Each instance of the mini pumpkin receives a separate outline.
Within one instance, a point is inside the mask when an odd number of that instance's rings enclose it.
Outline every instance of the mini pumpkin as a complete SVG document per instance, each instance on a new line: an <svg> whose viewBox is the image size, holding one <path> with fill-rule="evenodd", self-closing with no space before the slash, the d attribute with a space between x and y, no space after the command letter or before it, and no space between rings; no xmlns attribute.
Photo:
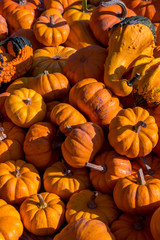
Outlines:
<svg viewBox="0 0 160 240"><path fill-rule="evenodd" d="M115 150L118 154L124 155L130 158L141 157L148 155L156 145L158 141L158 127L153 116L150 115L148 111L141 107L133 107L135 108L131 108L123 109L118 113L116 117L113 118L109 126L109 130L108 139L111 145Z"/></svg>
<svg viewBox="0 0 160 240"><path fill-rule="evenodd" d="M9 119L6 113L4 104L6 99L10 94L10 93L6 91L7 92L2 92L0 95L0 121L9 121Z"/></svg>
<svg viewBox="0 0 160 240"><path fill-rule="evenodd" d="M159 240L160 232L159 225L158 225L160 217L160 207L158 207L153 213L151 217L150 228L152 235L154 239L155 240Z"/></svg>
<svg viewBox="0 0 160 240"><path fill-rule="evenodd" d="M5 163L0 163L0 198L4 199L7 203L14 204L20 204L28 197L33 194L36 194L40 189L41 183L41 179L39 174L35 167L31 164L26 162L23 160L11 160L7 161L3 162Z"/></svg>
<svg viewBox="0 0 160 240"><path fill-rule="evenodd" d="M0 16L0 41L4 40L7 36L8 34L8 26L5 18L1 15Z"/></svg>
<svg viewBox="0 0 160 240"><path fill-rule="evenodd" d="M25 200L23 202L20 206L20 213L22 220L23 223L26 229L30 232L38 236L44 236L53 234L58 231L58 230L64 222L65 218L65 205L61 199L55 194L53 193L43 192L41 193L32 195Z"/></svg>
<svg viewBox="0 0 160 240"><path fill-rule="evenodd" d="M73 193L77 192L84 189L89 189L90 185L89 174L86 168L80 168L78 169L69 167L67 163L63 160L62 160L53 164L45 170L43 177L43 183L45 191L57 194L63 201L67 202Z"/></svg>
<svg viewBox="0 0 160 240"><path fill-rule="evenodd" d="M36 21L34 24L33 29L36 39L45 46L58 46L62 44L67 40L70 30L70 28L67 22L63 17L58 15L59 14L55 14L53 15L48 15L40 16Z"/></svg>
<svg viewBox="0 0 160 240"><path fill-rule="evenodd" d="M0 238L3 240L17 240L22 236L23 232L23 226L20 215L17 209L12 205L8 204L2 199L0 199L0 213L1 211L0 218Z"/></svg>
<svg viewBox="0 0 160 240"><path fill-rule="evenodd" d="M115 240L115 238L113 234L111 232L109 227L99 220L93 219L92 219L81 218L76 221L72 223L70 223L63 228L60 233L59 233L52 239L55 240L68 240L68 238L74 240L78 239L78 238L82 240L90 240L88 239L96 240L100 238L102 240Z"/></svg>

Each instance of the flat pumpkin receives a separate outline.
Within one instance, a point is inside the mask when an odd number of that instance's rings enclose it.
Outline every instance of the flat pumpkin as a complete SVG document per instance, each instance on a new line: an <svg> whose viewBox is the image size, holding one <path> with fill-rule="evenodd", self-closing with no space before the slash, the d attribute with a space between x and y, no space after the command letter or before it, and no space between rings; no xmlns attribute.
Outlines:
<svg viewBox="0 0 160 240"><path fill-rule="evenodd" d="M41 179L39 174L34 165L30 164L23 160L10 160L8 161L3 162L5 163L0 163L0 198L4 199L7 203L14 204L20 204L28 197L33 194L36 194L40 189L41 183Z"/></svg>
<svg viewBox="0 0 160 240"><path fill-rule="evenodd" d="M158 141L158 127L153 116L150 115L148 111L141 107L133 107L135 108L131 108L123 109L118 113L116 117L113 118L109 126L109 130L108 139L111 145L115 150L118 154L124 155L130 158L141 157L148 155L156 145Z"/></svg>

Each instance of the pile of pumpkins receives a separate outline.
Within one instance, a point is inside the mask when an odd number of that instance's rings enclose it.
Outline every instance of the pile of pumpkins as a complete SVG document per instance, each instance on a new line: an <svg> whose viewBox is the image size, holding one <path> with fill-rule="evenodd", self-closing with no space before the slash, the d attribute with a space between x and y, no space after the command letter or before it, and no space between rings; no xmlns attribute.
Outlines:
<svg viewBox="0 0 160 240"><path fill-rule="evenodd" d="M92 0L88 3L84 0L44 0L42 4L39 0L0 0L0 138L0 240L21 240L28 239L65 240L69 239L76 240L160 240L159 222L160 218L160 13L160 5L159 0L112 0L106 1Z"/></svg>

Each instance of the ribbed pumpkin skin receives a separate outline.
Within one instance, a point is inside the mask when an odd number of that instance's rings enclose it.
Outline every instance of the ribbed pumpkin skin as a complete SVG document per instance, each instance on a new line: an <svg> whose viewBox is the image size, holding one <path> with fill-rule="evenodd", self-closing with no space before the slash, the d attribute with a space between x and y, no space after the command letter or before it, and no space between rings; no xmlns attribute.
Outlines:
<svg viewBox="0 0 160 240"><path fill-rule="evenodd" d="M121 179L117 182L113 191L113 197L116 204L119 209L124 212L129 214L146 215L152 214L156 208L160 206L160 179L153 178L152 176L146 175L145 176L145 180L146 184L145 185L141 184L138 183L138 175L134 174Z"/></svg>
<svg viewBox="0 0 160 240"><path fill-rule="evenodd" d="M50 116L51 122L58 125L61 132L68 136L69 133L67 127L67 125L70 125L73 129L75 125L82 124L88 121L87 120L77 109L76 109L69 104L65 103L60 103L55 105L51 111Z"/></svg>
<svg viewBox="0 0 160 240"><path fill-rule="evenodd" d="M124 214L121 215L118 220L114 221L111 226L111 230L114 235L115 235L116 239L121 240L135 240L142 239L149 240L153 240L152 233L151 235L150 228L150 216L141 216L132 215L124 213Z"/></svg>
<svg viewBox="0 0 160 240"><path fill-rule="evenodd" d="M1 14L0 17L0 41L4 40L7 36L8 34L8 28L7 23L5 19Z"/></svg>
<svg viewBox="0 0 160 240"><path fill-rule="evenodd" d="M51 166L47 168L46 169L43 176L43 183L45 191L57 194L63 201L67 202L72 194L81 190L85 189L90 188L90 185L89 174L86 168L80 168L78 169L69 167L68 169L72 172L67 172L62 162L58 161Z"/></svg>
<svg viewBox="0 0 160 240"><path fill-rule="evenodd" d="M67 39L70 31L70 28L67 22L63 17L58 15L59 14L56 14L52 15L47 15L41 16L38 18L34 24L33 29L36 39L45 46L59 46L59 45L64 43Z"/></svg>
<svg viewBox="0 0 160 240"><path fill-rule="evenodd" d="M111 232L108 226L106 225L102 222L98 220L81 218L81 219L78 220L72 223L70 223L63 228L60 233L56 235L53 239L54 240L62 240L75 239L77 238L83 240L96 240L100 238L102 240L115 240L115 238L113 234Z"/></svg>
<svg viewBox="0 0 160 240"><path fill-rule="evenodd" d="M7 92L2 92L0 95L0 120L4 120L2 121L6 120L4 121L9 121L9 119L6 113L4 104L6 99L10 94L10 93L6 91Z"/></svg>
<svg viewBox="0 0 160 240"><path fill-rule="evenodd" d="M154 239L155 240L159 240L160 232L159 224L160 218L160 207L158 207L153 214L151 218L150 227L151 232Z"/></svg>
<svg viewBox="0 0 160 240"><path fill-rule="evenodd" d="M92 184L96 190L101 192L106 193L112 194L117 181L121 178L122 178L131 174L132 167L130 162L129 159L116 153L116 152L112 150L113 151L105 151L100 154L97 154L93 162L94 164L102 166L106 166L106 171L104 172L98 171L94 169L91 168L90 173L90 179Z"/></svg>
<svg viewBox="0 0 160 240"><path fill-rule="evenodd" d="M45 168L52 164L54 162L58 160L59 160L56 150L52 149L52 143L56 138L56 126L49 122L39 122L37 123L32 125L29 129L26 135L23 147L26 161L30 162L31 163L39 169Z"/></svg>
<svg viewBox="0 0 160 240"><path fill-rule="evenodd" d="M41 205L38 197L37 194L34 194L29 197L25 200L23 202L20 207L20 213L22 220L23 223L27 230L34 234L38 236L44 236L53 234L60 228L63 223L65 219L65 205L61 199L56 194L45 192L40 193L40 194L46 204L45 208Z"/></svg>
<svg viewBox="0 0 160 240"><path fill-rule="evenodd" d="M76 50L70 47L59 46L57 47L45 47L41 49L38 49L34 52L33 57L33 63L31 67L29 72L29 76L34 77L42 73L46 70L50 73L53 73L58 72L63 73L63 69L65 65L66 61L70 55L76 51Z"/></svg>
<svg viewBox="0 0 160 240"><path fill-rule="evenodd" d="M14 206L11 205L6 203L4 200L0 199L0 213L1 211L0 218L0 238L3 240L18 240L21 236L23 232L23 225L21 221L20 215L19 213Z"/></svg>
<svg viewBox="0 0 160 240"><path fill-rule="evenodd" d="M0 198L4 199L7 202L11 204L19 204L23 202L26 198L33 194L36 194L40 189L41 183L41 179L34 165L28 163L22 160L18 160L14 161L10 160L3 163L0 163ZM18 170L17 172L15 171Z"/></svg>
<svg viewBox="0 0 160 240"><path fill-rule="evenodd" d="M69 79L71 84L73 85L81 80L85 78L94 78L98 81L103 82L104 76L104 63L106 59L107 55L107 50L97 45L90 45L92 46L85 47L78 50L73 54L69 57L65 65L63 72L68 78Z"/></svg>
<svg viewBox="0 0 160 240"><path fill-rule="evenodd" d="M14 81L7 87L6 92L11 93L15 90L17 90L21 88L29 88L28 85L31 78L32 80L32 77L22 77L18 78Z"/></svg>
<svg viewBox="0 0 160 240"><path fill-rule="evenodd" d="M43 100L42 96L32 89L22 88L18 90L16 90L12 93L8 97L5 102L5 106L6 112L8 116L11 120L14 123L18 126L26 128L28 128L35 123L44 119L46 112L46 105L44 101Z"/></svg>
<svg viewBox="0 0 160 240"><path fill-rule="evenodd" d="M136 108L131 108L123 109L119 112L115 118L113 118L109 126L109 130L108 139L111 145L115 150L118 154L124 155L130 158L141 157L148 155L156 145L158 140L158 127L155 121L155 118L149 114L149 112L141 107L134 107ZM135 129L136 125L141 121L145 123L147 127L144 127L140 126L139 131Z"/></svg>
<svg viewBox="0 0 160 240"><path fill-rule="evenodd" d="M61 73L57 72L58 73L49 74L49 73L44 71L44 74L41 75L31 79L29 82L28 87L34 90L38 93L43 97L44 101L51 101L55 99L63 98L63 97L68 95L70 89L70 85L69 81L65 75Z"/></svg>
<svg viewBox="0 0 160 240"><path fill-rule="evenodd" d="M101 127L91 122L88 122L81 124L74 128L68 135L65 139L61 146L62 154L65 160L69 165L73 167L78 168L84 167L87 162L92 162L94 157L99 150L100 150L103 145L104 141L104 133Z"/></svg>
<svg viewBox="0 0 160 240"><path fill-rule="evenodd" d="M117 114L122 108L120 105L119 99L115 96L112 95L111 91L107 89L103 83L99 82L95 79L91 78L86 78L75 84L71 89L69 93L69 103L76 108L86 115L89 120L101 126L110 124L112 118L116 116Z"/></svg>
<svg viewBox="0 0 160 240"><path fill-rule="evenodd" d="M4 140L3 138L3 134L0 130L0 134L2 134L0 142L0 162L4 162L8 160L12 160L23 159L24 155L23 149L23 145L25 137L25 131L21 128L17 126L11 122L0 122L0 128L1 126L4 130ZM6 134L6 138L5 136Z"/></svg>
<svg viewBox="0 0 160 240"><path fill-rule="evenodd" d="M98 195L95 201L97 206L97 207L93 209L89 208L87 204L91 201L91 197L94 195L93 191L86 189L87 190L82 190L78 193L74 193L70 198L66 206L66 214L65 212L67 223L71 223L81 218L94 219L95 219L99 220L103 222L107 225L111 224L113 221L117 219L118 215L118 210L111 196L106 194L102 194L101 192L98 192Z"/></svg>

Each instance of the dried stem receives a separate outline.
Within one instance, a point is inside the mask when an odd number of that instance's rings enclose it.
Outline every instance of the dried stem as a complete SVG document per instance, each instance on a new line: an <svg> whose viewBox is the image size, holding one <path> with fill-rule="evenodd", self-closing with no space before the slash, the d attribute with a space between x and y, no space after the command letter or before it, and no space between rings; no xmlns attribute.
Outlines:
<svg viewBox="0 0 160 240"><path fill-rule="evenodd" d="M119 5L122 9L122 13L117 15L117 17L121 19L121 20L125 18L127 14L127 12L126 5L124 4L125 3L119 0L109 0L107 1L101 2L100 5L106 7L112 6L115 5Z"/></svg>
<svg viewBox="0 0 160 240"><path fill-rule="evenodd" d="M97 196L98 196L98 192L96 191L94 191L94 193L91 197L90 202L88 202L87 206L88 204L88 208L93 209L94 209L98 206L97 205L95 201Z"/></svg>
<svg viewBox="0 0 160 240"><path fill-rule="evenodd" d="M141 129L141 127L146 128L147 126L147 124L143 121L138 121L137 124L135 124L132 128L134 132L139 133Z"/></svg>
<svg viewBox="0 0 160 240"><path fill-rule="evenodd" d="M39 204L40 208L46 208L47 206L47 204L44 200L41 194L37 194L39 200Z"/></svg>
<svg viewBox="0 0 160 240"><path fill-rule="evenodd" d="M85 165L85 166L93 169L101 172L104 173L107 171L107 166L105 165L98 165L91 163L87 162Z"/></svg>
<svg viewBox="0 0 160 240"><path fill-rule="evenodd" d="M155 174L154 173L154 169L153 171L149 164L146 158L146 157L143 156L142 159L144 163L149 175Z"/></svg>
<svg viewBox="0 0 160 240"><path fill-rule="evenodd" d="M141 185L145 185L146 183L143 172L142 168L141 167L138 171L138 182L137 183Z"/></svg>

